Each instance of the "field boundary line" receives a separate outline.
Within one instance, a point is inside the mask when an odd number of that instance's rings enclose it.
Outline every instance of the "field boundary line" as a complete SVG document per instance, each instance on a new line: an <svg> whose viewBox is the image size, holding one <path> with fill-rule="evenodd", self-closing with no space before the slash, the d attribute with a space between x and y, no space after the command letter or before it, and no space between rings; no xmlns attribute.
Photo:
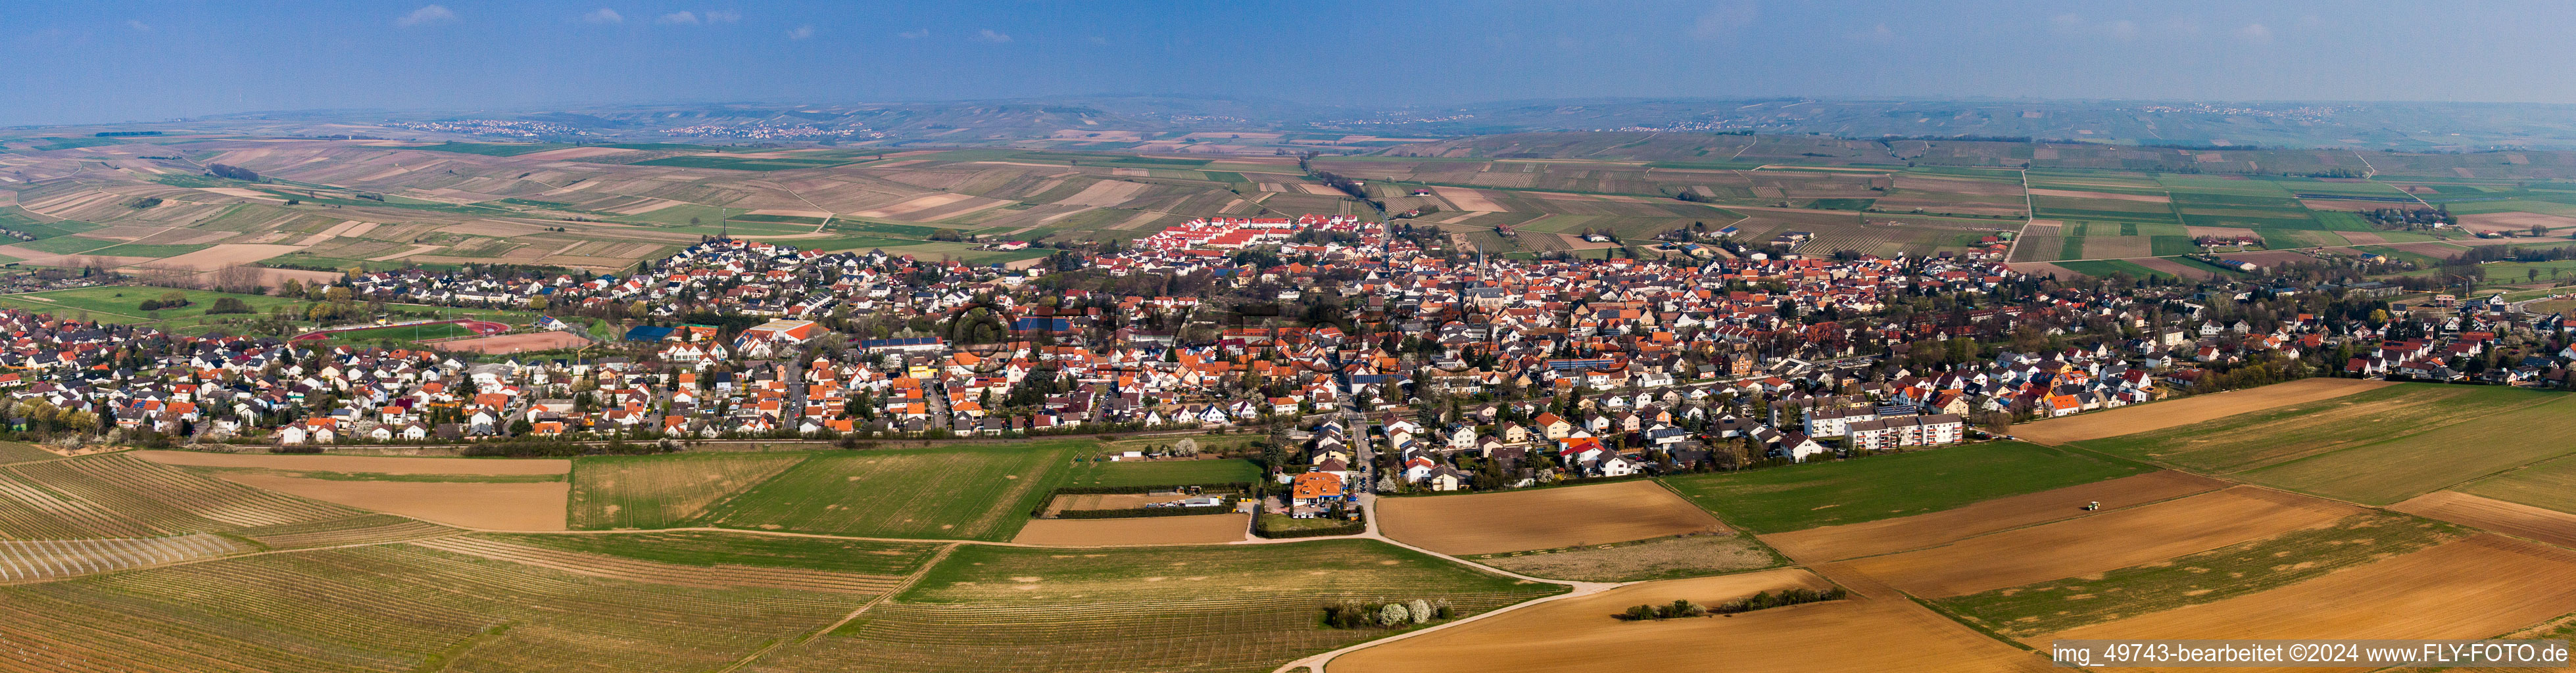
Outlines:
<svg viewBox="0 0 2576 673"><path fill-rule="evenodd" d="M706 521L706 517L731 501L771 482L811 461L816 455L808 454L799 457L797 461L759 481L746 485L702 506L697 514L678 523L696 523L700 524L711 523ZM767 452L754 451L749 453L755 454Z"/></svg>
<svg viewBox="0 0 2576 673"><path fill-rule="evenodd" d="M907 576L900 582L869 598L840 619L800 639L780 638L721 669L717 669L717 673L732 673L752 663L785 645L791 640L800 645L811 642L846 625L877 604L889 599L896 594L907 590L944 561L961 543L952 543L942 547L925 560L920 568Z"/></svg>

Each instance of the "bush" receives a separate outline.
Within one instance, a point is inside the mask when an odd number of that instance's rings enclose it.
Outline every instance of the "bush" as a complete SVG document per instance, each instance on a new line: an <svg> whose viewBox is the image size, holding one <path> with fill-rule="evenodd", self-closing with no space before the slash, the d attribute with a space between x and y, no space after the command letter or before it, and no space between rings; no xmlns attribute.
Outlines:
<svg viewBox="0 0 2576 673"><path fill-rule="evenodd" d="M245 314L253 312L252 308L239 298L229 297L223 297L215 300L206 313L210 315L215 314Z"/></svg>
<svg viewBox="0 0 2576 673"><path fill-rule="evenodd" d="M1447 600L1428 601L1415 599L1408 601L1395 601L1380 603L1346 600L1324 607L1324 626L1337 629L1396 628L1413 626L1451 618L1455 611Z"/></svg>

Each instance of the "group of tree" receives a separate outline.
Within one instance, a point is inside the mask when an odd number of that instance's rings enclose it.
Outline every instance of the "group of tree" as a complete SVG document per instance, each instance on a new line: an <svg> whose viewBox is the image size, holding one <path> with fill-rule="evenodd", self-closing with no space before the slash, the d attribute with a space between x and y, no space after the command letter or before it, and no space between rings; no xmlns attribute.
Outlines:
<svg viewBox="0 0 2576 673"><path fill-rule="evenodd" d="M1395 628L1422 624L1452 618L1455 609L1445 600L1431 601L1415 599L1410 601L1375 603L1352 600L1347 600L1324 607L1324 624L1336 629Z"/></svg>
<svg viewBox="0 0 2576 673"><path fill-rule="evenodd" d="M262 179L256 172L235 166L219 163L209 165L209 173L217 177L250 182L257 182Z"/></svg>

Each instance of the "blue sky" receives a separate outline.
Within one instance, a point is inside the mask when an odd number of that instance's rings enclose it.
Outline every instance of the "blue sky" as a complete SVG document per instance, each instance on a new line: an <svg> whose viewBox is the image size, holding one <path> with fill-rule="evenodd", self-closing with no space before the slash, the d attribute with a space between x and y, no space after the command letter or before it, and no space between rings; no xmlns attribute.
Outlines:
<svg viewBox="0 0 2576 673"><path fill-rule="evenodd" d="M470 110L570 105L707 101L847 102L975 99L1103 93L1163 93L1264 97L1324 104L1414 105L1558 97L1967 96L2229 100L2428 100L2574 103L2576 3L2054 2L1399 2L542 2L2 2L0 12L0 125L142 120L243 111L342 108Z"/></svg>

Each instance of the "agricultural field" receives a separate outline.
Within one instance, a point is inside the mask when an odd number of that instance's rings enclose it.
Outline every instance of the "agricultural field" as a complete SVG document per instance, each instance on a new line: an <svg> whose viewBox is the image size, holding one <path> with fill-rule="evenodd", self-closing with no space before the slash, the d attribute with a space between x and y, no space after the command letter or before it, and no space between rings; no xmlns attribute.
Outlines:
<svg viewBox="0 0 2576 673"><path fill-rule="evenodd" d="M356 510L241 486L116 453L0 467L0 539L131 538L228 531L246 528L333 519L362 514Z"/></svg>
<svg viewBox="0 0 2576 673"><path fill-rule="evenodd" d="M2019 442L2002 441L1963 445L1849 461L1793 466L1728 474L1691 475L1665 478L1661 481L1729 525L1759 533L1775 533L1829 525L1857 523L1954 508L1984 500L2138 474L2153 469L2135 463Z"/></svg>
<svg viewBox="0 0 2576 673"><path fill-rule="evenodd" d="M676 565L708 567L727 566L796 569L878 576L904 576L921 569L940 545L772 535L723 531L662 531L591 535L522 534L480 534L475 537L518 545Z"/></svg>
<svg viewBox="0 0 2576 673"><path fill-rule="evenodd" d="M2576 428L2576 400L2561 393L2505 388L2398 384L2144 432L2075 442L2076 447L2364 503L2383 505L2569 453L2569 449L2536 439L2560 429ZM2479 446L2481 451L2460 453L2460 446ZM2150 412L2162 403L2136 408ZM2190 419L2169 414L2165 421ZM2263 393L2268 387L2239 392Z"/></svg>
<svg viewBox="0 0 2576 673"><path fill-rule="evenodd" d="M2561 458L2550 460L2508 471L2452 488L2460 492L2563 512L2576 513L2576 462Z"/></svg>
<svg viewBox="0 0 2576 673"><path fill-rule="evenodd" d="M1473 570L1367 539L1282 544L1087 550L960 546L909 589L824 637L786 647L754 663L750 671L1025 671L1038 672L1269 671L1293 658L1389 634L1377 629L1336 630L1321 625L1321 608L1343 599L1446 601L1461 617L1564 590L1556 585L1522 582Z"/></svg>
<svg viewBox="0 0 2576 673"><path fill-rule="evenodd" d="M61 316L118 324L148 325L167 330L178 330L262 319L272 307L301 304L296 300L271 296L139 286L101 286L0 296L0 307L46 312ZM145 311L140 306L144 300L156 300L175 291L189 301L184 307ZM209 314L217 299L236 299L247 305L251 312L238 314Z"/></svg>
<svg viewBox="0 0 2576 673"><path fill-rule="evenodd" d="M1805 569L1783 569L1637 584L1591 595L1551 602L1455 628L1357 650L1333 659L1328 669L1337 673L1465 673L1504 670L1578 671L1588 673L1675 670L1891 670L1972 673L2050 671L2046 660L1969 630L1899 596L1856 595L1843 600L1753 611L1727 617L1628 622L1612 618L1632 605L1664 605L1678 599L1707 606L1790 588L1822 589L1832 583ZM1818 633L1866 634L1867 646L1819 646ZM1645 646L1640 643L1723 643L1723 647Z"/></svg>
<svg viewBox="0 0 2576 673"><path fill-rule="evenodd" d="M380 545L228 559L0 589L0 637L27 660L58 661L99 670L170 670L278 673L365 670L701 671L721 668L775 642L819 631L870 598L863 594L741 586L713 587L607 578L408 545Z"/></svg>
<svg viewBox="0 0 2576 673"><path fill-rule="evenodd" d="M1016 533L1040 497L1059 485L1071 455L1091 442L1058 440L1009 445L816 455L708 509L699 519L700 525L888 538L1008 540Z"/></svg>
<svg viewBox="0 0 2576 673"><path fill-rule="evenodd" d="M1979 535L2156 503L2225 488L2228 482L2174 471L2160 471L1986 500L1936 512L1762 535L1761 540L1792 556L1810 560L1838 560L1921 549ZM2085 503L2099 503L2100 509L2089 512L2080 508Z"/></svg>
<svg viewBox="0 0 2576 673"><path fill-rule="evenodd" d="M2240 487L1968 538L1947 545L1844 562L1849 568L1917 596L1936 598L1966 595L2047 580L2084 575L2149 563L2332 522L2364 511L2357 507L2253 486ZM2122 540L2120 544L2097 544L2110 539Z"/></svg>
<svg viewBox="0 0 2576 673"><path fill-rule="evenodd" d="M1623 543L1479 555L1468 558L1479 564L1531 576L1581 581L1622 582L1662 580L1763 569L1786 564L1787 560L1747 535L1700 534L1659 538Z"/></svg>
<svg viewBox="0 0 2576 673"><path fill-rule="evenodd" d="M2151 613L2285 587L2352 566L2418 551L2465 537L2471 532L2457 526L2401 514L2359 513L2319 526L2302 528L2151 563L1940 599L1942 607L1976 624L2010 637L2027 637L2103 622L2124 616Z"/></svg>
<svg viewBox="0 0 2576 673"><path fill-rule="evenodd" d="M1062 486L1102 486L1111 487L1247 483L1259 480L1261 476L1258 464L1242 459L1202 459L1197 460L1123 461L1094 460L1077 463L1068 469Z"/></svg>
<svg viewBox="0 0 2576 673"><path fill-rule="evenodd" d="M749 453L745 454L713 453L664 456L593 456L574 460L568 502L571 509L569 524L574 529L666 528L687 525L716 503L764 481L807 459L805 454Z"/></svg>
<svg viewBox="0 0 2576 673"><path fill-rule="evenodd" d="M1679 535L1728 531L1707 513L1651 480L1637 480L1617 483L1487 493L1378 499L1376 516L1386 536L1441 553L1469 555L1597 545ZM1495 517L1495 511L1582 513L1578 515L1530 517Z"/></svg>
<svg viewBox="0 0 2576 673"><path fill-rule="evenodd" d="M2195 396L2013 425L2011 429L2015 437L2042 444L2057 444L2135 434L2211 420L2242 413L2340 397L2390 384L2356 379L2312 378L2260 387Z"/></svg>

